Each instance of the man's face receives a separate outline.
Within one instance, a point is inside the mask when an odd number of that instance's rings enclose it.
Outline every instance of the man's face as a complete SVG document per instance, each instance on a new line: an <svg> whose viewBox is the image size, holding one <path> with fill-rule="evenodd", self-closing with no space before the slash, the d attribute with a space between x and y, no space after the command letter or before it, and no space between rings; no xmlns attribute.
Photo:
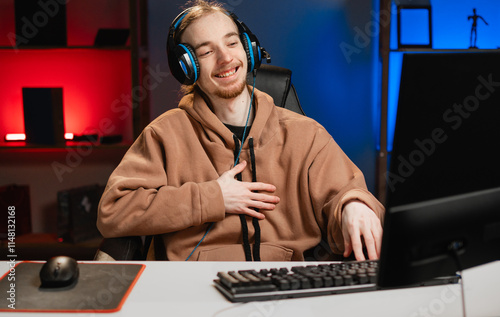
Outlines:
<svg viewBox="0 0 500 317"><path fill-rule="evenodd" d="M216 12L201 17L188 26L182 35L181 42L189 44L194 50L198 59L200 67L200 75L197 82L201 90L210 97L215 96L226 99L231 99L236 97L242 93L246 86L246 81L247 59L245 51L241 43L237 27L230 17L221 12Z"/></svg>

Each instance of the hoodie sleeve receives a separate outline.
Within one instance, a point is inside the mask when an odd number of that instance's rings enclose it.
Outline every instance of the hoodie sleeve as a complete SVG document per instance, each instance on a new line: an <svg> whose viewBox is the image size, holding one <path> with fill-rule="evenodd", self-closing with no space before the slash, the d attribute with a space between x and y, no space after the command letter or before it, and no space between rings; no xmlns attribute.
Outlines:
<svg viewBox="0 0 500 317"><path fill-rule="evenodd" d="M187 182L178 187L167 186L167 177L164 166L165 154L156 134L153 129L147 127L127 152L118 166L111 175L99 204L97 226L104 237L114 237L136 235L150 235L161 234L181 230L191 226L195 226L208 222L221 221L225 216L224 204L220 187L216 180L201 183Z"/></svg>
<svg viewBox="0 0 500 317"><path fill-rule="evenodd" d="M309 187L316 218L320 226L327 234L328 242L330 246L335 253L342 253L344 250L344 242L341 227L341 223L343 206L348 202L356 199L363 202L376 213L377 217L383 221L384 209L382 205L367 189L364 177L362 173L340 148L333 139L329 136L325 146L319 150L309 170Z"/></svg>

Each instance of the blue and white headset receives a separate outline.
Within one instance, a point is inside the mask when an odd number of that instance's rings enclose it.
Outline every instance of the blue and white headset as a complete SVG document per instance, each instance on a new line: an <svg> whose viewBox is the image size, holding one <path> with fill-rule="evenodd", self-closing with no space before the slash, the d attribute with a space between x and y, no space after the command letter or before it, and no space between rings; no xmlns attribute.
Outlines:
<svg viewBox="0 0 500 317"><path fill-rule="evenodd" d="M169 66L172 74L180 83L187 85L193 84L199 79L200 69L199 63L193 48L189 45L185 43L175 43L175 33L182 21L191 10L193 8L188 8L179 14L173 21L169 29L168 37L166 45ZM237 26L240 35L240 39L246 53L248 62L248 72L251 72L260 67L263 57L270 63L270 55L261 47L257 38L248 28L244 23L240 21L234 13L227 11L226 12L233 20Z"/></svg>

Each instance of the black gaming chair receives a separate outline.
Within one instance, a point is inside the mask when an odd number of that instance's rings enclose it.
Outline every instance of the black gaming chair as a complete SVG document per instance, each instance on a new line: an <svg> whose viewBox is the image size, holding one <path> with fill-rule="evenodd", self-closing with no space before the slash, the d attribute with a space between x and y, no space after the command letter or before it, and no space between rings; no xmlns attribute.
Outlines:
<svg viewBox="0 0 500 317"><path fill-rule="evenodd" d="M255 87L260 90L270 95L274 100L276 106L288 109L303 115L305 114L300 104L295 88L291 82L292 71L288 69L270 65L261 65L257 71L257 74L255 82ZM253 83L253 77L250 73L247 79L247 83L252 86Z"/></svg>
<svg viewBox="0 0 500 317"><path fill-rule="evenodd" d="M291 81L291 70L271 65L261 65L257 72L255 83L256 88L269 94L274 100L276 106L282 107L304 115L295 89ZM153 239L153 236L142 237L135 236L131 237L107 238L102 241L94 259L96 260L146 260L147 255ZM155 258L159 260L166 258L164 248L160 243L154 244ZM249 85L253 85L253 77L250 73L247 79ZM155 239L156 242L163 242L159 239Z"/></svg>

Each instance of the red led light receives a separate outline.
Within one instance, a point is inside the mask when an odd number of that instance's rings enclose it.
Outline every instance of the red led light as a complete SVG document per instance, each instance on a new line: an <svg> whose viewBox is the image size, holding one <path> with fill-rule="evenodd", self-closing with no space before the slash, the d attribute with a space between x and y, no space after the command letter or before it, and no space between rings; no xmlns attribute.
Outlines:
<svg viewBox="0 0 500 317"><path fill-rule="evenodd" d="M5 141L25 141L26 139L26 135L23 133L9 133L5 135Z"/></svg>
<svg viewBox="0 0 500 317"><path fill-rule="evenodd" d="M26 135L23 133L9 133L5 135L5 141L25 141L26 139ZM72 133L66 133L65 132L64 137L66 140L73 140L74 136L74 134Z"/></svg>

